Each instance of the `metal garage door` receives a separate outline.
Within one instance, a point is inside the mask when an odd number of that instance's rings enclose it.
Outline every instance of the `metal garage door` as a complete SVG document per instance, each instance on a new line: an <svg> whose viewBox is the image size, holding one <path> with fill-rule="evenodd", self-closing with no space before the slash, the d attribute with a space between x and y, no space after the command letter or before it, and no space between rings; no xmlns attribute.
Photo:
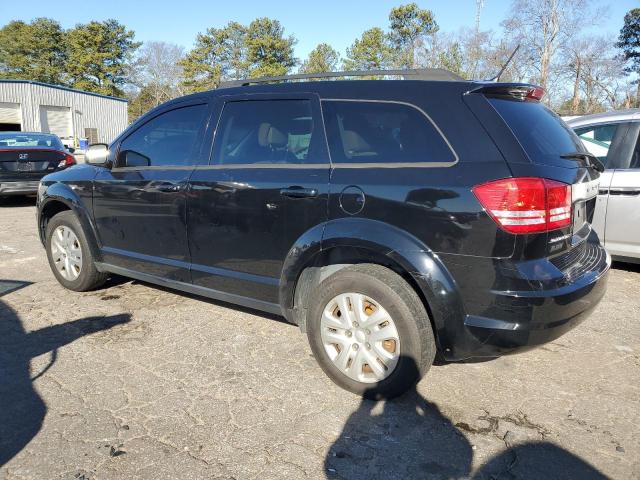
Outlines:
<svg viewBox="0 0 640 480"><path fill-rule="evenodd" d="M62 138L70 137L73 135L72 130L71 113L70 108L66 107L40 105L40 114L41 128L42 132L51 133L55 134Z"/></svg>
<svg viewBox="0 0 640 480"><path fill-rule="evenodd" d="M17 126L17 130L19 130L22 122L21 115L21 111L20 104L16 103L12 103L0 102L0 124L8 126Z"/></svg>

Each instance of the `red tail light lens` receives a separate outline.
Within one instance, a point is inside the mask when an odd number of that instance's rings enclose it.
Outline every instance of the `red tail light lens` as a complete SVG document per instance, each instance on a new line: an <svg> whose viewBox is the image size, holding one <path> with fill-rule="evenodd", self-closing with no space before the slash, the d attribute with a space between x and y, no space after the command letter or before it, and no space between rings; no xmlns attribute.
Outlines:
<svg viewBox="0 0 640 480"><path fill-rule="evenodd" d="M76 164L76 161L73 155L64 153L64 158L59 162L58 167L59 168L61 168L71 166Z"/></svg>
<svg viewBox="0 0 640 480"><path fill-rule="evenodd" d="M571 186L557 181L539 178L512 178L493 181L474 187L473 192L487 212L502 229L510 233L518 234L539 233L568 226L571 222L571 207L572 203Z"/></svg>
<svg viewBox="0 0 640 480"><path fill-rule="evenodd" d="M531 100L540 101L544 95L545 92L543 88L539 87L534 87L528 91L525 98Z"/></svg>

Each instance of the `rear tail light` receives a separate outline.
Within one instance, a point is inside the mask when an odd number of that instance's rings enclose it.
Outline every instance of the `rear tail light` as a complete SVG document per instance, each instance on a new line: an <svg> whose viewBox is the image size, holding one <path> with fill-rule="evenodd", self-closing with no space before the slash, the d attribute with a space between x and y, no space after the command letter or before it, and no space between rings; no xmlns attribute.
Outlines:
<svg viewBox="0 0 640 480"><path fill-rule="evenodd" d="M572 201L570 185L548 179L523 177L498 180L479 185L471 189L487 212L502 229L510 233L519 234L538 233L565 227L571 224L571 209Z"/></svg>
<svg viewBox="0 0 640 480"><path fill-rule="evenodd" d="M73 155L65 153L63 158L59 163L57 168L61 168L71 166L76 164L76 161Z"/></svg>

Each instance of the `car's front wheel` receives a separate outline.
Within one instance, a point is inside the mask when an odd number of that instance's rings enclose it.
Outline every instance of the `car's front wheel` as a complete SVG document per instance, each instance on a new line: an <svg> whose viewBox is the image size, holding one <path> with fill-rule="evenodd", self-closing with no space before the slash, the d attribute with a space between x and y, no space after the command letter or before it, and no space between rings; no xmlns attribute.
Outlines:
<svg viewBox="0 0 640 480"><path fill-rule="evenodd" d="M308 339L315 357L326 374L337 384L347 390L369 398L391 398L402 394L415 385L431 366L436 352L436 345L428 316L424 306L417 294L401 276L382 266L371 264L359 264L340 270L323 281L311 301L307 326Z"/></svg>
<svg viewBox="0 0 640 480"><path fill-rule="evenodd" d="M86 291L95 289L102 285L107 279L107 274L97 270L94 259L79 221L72 211L64 211L57 214L48 222L45 235L47 255L51 269L59 283L70 290L79 291Z"/></svg>

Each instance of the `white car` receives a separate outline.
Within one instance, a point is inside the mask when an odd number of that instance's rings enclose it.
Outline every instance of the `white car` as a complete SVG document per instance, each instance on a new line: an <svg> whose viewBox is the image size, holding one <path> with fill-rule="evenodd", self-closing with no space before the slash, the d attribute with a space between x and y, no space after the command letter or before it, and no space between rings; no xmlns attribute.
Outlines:
<svg viewBox="0 0 640 480"><path fill-rule="evenodd" d="M640 109L636 108L583 116L566 121L581 139L586 148L604 164L606 169L600 176L600 186L594 215L593 226L606 248L614 258L624 261L640 262Z"/></svg>

